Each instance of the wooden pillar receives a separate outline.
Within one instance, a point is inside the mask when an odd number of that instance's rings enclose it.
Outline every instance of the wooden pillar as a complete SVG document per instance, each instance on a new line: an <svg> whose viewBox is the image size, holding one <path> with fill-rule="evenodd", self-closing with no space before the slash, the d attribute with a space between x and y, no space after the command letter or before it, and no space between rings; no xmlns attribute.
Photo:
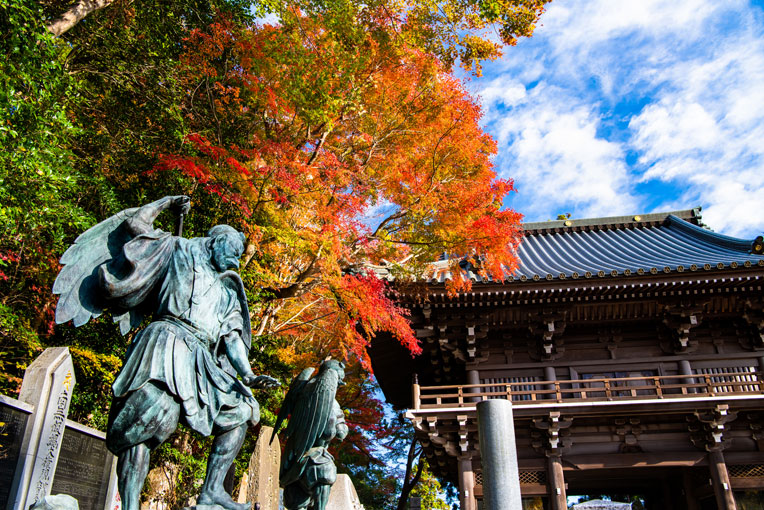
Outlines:
<svg viewBox="0 0 764 510"><path fill-rule="evenodd" d="M567 501L563 469L560 455L549 455L547 458L547 481L549 489L549 495L552 510L567 510Z"/></svg>
<svg viewBox="0 0 764 510"><path fill-rule="evenodd" d="M551 366L545 366L544 369L544 377L546 381L556 381L557 377L555 368ZM546 394L546 398L551 400L555 400L558 398L554 393ZM548 384L546 390L555 390L555 384Z"/></svg>
<svg viewBox="0 0 764 510"><path fill-rule="evenodd" d="M678 365L680 375L693 375L691 366L689 360L679 360ZM680 382L685 383L694 384L696 380L693 378L683 378ZM690 393L697 393L698 389L696 388L691 388L687 391Z"/></svg>
<svg viewBox="0 0 764 510"><path fill-rule="evenodd" d="M661 495L662 503L660 508L663 510L670 510L674 509L674 499L672 493L672 488L669 481L669 477L664 477L661 483L662 487L661 488L662 493Z"/></svg>
<svg viewBox="0 0 764 510"><path fill-rule="evenodd" d="M732 490L727 469L721 449L716 448L709 451L708 456L709 468L718 509L721 510L735 510L737 509Z"/></svg>
<svg viewBox="0 0 764 510"><path fill-rule="evenodd" d="M458 459L459 479L459 490L460 508L464 510L477 510L477 504L474 492L475 481L471 456L463 456Z"/></svg>
<svg viewBox="0 0 764 510"><path fill-rule="evenodd" d="M699 510L699 507L695 491L689 471L687 469L683 469L682 473L683 483L683 489L685 497L686 505L687 510Z"/></svg>
<svg viewBox="0 0 764 510"><path fill-rule="evenodd" d="M471 369L467 371L467 384L470 385L476 384L480 384L479 374L478 370ZM480 388L467 388L466 393L480 393ZM482 399L479 397L469 397L466 401L473 402L478 402Z"/></svg>

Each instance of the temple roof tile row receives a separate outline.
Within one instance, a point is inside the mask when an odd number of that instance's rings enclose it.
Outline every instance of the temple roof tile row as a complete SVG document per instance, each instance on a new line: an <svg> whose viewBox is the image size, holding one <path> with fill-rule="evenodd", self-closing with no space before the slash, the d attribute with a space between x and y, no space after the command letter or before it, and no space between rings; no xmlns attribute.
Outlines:
<svg viewBox="0 0 764 510"><path fill-rule="evenodd" d="M478 283L505 283L515 281L529 281L621 277L635 275L732 269L764 265L764 241L761 236L751 240L740 239L716 233L704 227L699 213L700 208L688 210L630 216L528 223L524 225L525 235L518 249L519 267L514 273L506 273L500 278L483 278L471 265L465 269L467 277ZM446 260L434 263L427 282L432 284L444 283L453 277Z"/></svg>

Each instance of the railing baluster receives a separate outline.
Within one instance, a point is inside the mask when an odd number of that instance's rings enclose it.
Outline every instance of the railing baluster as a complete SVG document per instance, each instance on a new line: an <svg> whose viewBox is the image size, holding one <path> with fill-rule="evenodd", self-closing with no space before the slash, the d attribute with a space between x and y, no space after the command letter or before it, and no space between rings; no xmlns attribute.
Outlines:
<svg viewBox="0 0 764 510"><path fill-rule="evenodd" d="M511 382L486 384L421 387L416 379L412 385L412 410L430 409L438 407L469 407L480 401L495 398L505 398L511 401L516 396L525 405L546 405L573 401L602 400L603 396L609 401L617 401L630 398L647 399L661 399L680 396L698 397L728 394L749 395L764 394L764 372L720 372L713 374L629 377L625 378L575 379L567 381L542 381L532 385ZM705 393L694 390L705 387ZM562 387L571 384L571 389ZM516 392L512 386L520 387Z"/></svg>

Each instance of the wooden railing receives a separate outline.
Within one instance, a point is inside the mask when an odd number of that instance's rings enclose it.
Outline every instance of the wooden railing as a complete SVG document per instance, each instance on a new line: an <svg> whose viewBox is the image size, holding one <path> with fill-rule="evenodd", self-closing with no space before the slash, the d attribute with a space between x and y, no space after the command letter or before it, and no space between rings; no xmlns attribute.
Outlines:
<svg viewBox="0 0 764 510"><path fill-rule="evenodd" d="M477 402L488 399L509 399L519 404L543 404L577 402L705 397L723 395L764 395L764 373L744 371L707 374L630 377L524 382L494 383L453 386L427 386L413 385L413 399L414 409L423 409L447 407L472 407Z"/></svg>

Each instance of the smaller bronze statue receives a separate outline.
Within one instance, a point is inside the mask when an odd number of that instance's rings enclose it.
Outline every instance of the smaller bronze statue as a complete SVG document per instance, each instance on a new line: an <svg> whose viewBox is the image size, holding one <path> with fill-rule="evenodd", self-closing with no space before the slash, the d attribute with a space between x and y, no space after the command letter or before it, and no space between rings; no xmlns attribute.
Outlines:
<svg viewBox="0 0 764 510"><path fill-rule="evenodd" d="M331 487L338 476L333 456L326 450L333 438L344 439L348 432L343 413L335 398L338 385L344 384L344 364L335 360L327 360L321 364L318 375L311 379L314 368L304 369L293 381L286 396L277 420L272 439L285 419L289 417L286 433L286 442L281 462L280 485L284 490L284 507L288 510L324 510L327 506Z"/></svg>
<svg viewBox="0 0 764 510"><path fill-rule="evenodd" d="M123 334L141 324L144 316L152 316L151 322L137 334L127 351L121 372L115 380L106 440L107 447L118 457L118 486L124 510L140 510L140 493L149 469L149 454L175 431L179 422L203 435L215 437L207 464L207 474L196 504L229 510L249 510L250 504L237 504L223 488L223 480L241 447L248 426L259 423L260 409L249 388L268 388L279 384L273 377L253 374L247 357L251 344L251 327L243 282L235 271L244 250L244 235L227 225L214 226L205 237L188 239L153 228L153 222L163 210L172 210L181 217L189 211L190 201L185 195L165 198L139 208L125 210L84 232L60 259L63 266L52 291L60 296L55 318L59 324L71 320L79 327L108 309L120 325Z"/></svg>

